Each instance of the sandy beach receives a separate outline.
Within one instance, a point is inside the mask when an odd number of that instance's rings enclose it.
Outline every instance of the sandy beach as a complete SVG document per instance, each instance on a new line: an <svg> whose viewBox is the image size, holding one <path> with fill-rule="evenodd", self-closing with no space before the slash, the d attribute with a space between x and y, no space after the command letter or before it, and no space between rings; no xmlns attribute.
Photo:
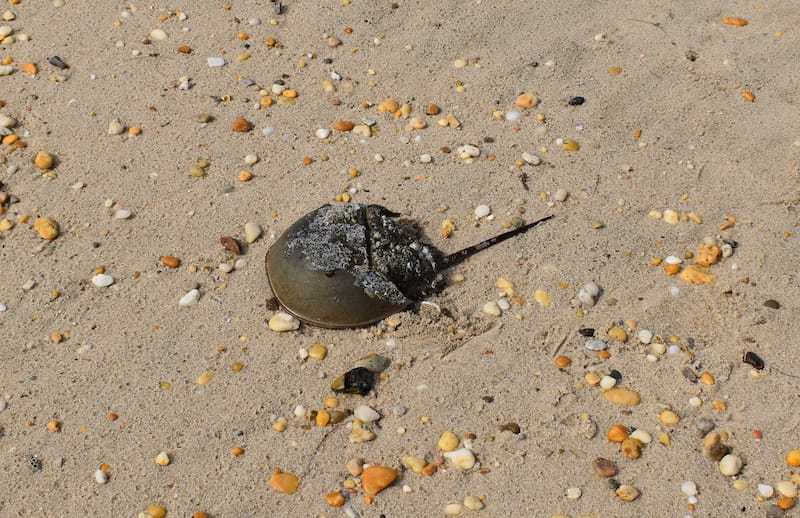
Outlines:
<svg viewBox="0 0 800 518"><path fill-rule="evenodd" d="M143 517L642 517L797 516L800 444L797 257L800 201L799 10L795 2L601 2L290 0L136 4L79 0L10 0L0 7L0 446L0 517ZM265 270L266 251L295 220L327 203L380 204L421 225L429 243L447 254L545 216L554 218L449 270L445 290L363 329L327 329L301 323L296 330L274 331L276 310ZM333 392L333 381L373 352L389 361L366 396ZM237 240L239 255L222 245L222 236Z"/></svg>

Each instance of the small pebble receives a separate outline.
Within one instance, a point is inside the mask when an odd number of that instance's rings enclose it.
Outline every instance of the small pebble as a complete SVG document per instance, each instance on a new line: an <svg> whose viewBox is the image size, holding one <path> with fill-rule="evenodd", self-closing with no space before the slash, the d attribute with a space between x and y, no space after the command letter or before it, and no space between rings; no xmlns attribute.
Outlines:
<svg viewBox="0 0 800 518"><path fill-rule="evenodd" d="M467 509L475 511L483 509L484 505L480 498L472 495L467 495L464 500L464 505Z"/></svg>
<svg viewBox="0 0 800 518"><path fill-rule="evenodd" d="M367 405L361 404L355 408L353 414L355 418L360 420L364 423L368 423L378 421L381 417L380 413L375 410Z"/></svg>
<svg viewBox="0 0 800 518"><path fill-rule="evenodd" d="M553 198L555 201L559 202L563 202L567 199L568 193L565 189L561 188L554 193Z"/></svg>
<svg viewBox="0 0 800 518"><path fill-rule="evenodd" d="M156 456L155 461L155 463L160 466L166 466L170 464L170 460L169 455L165 452L161 452Z"/></svg>
<svg viewBox="0 0 800 518"><path fill-rule="evenodd" d="M764 306L773 309L778 309L781 307L779 302L775 300L771 299L764 301Z"/></svg>
<svg viewBox="0 0 800 518"><path fill-rule="evenodd" d="M635 500L639 497L639 491L634 486L626 485L621 485L616 489L615 494L622 500L626 502L631 502Z"/></svg>
<svg viewBox="0 0 800 518"><path fill-rule="evenodd" d="M592 307L595 305L597 297L599 294L599 287L593 282L589 282L584 285L578 292L578 299L581 303L583 305L587 307Z"/></svg>
<svg viewBox="0 0 800 518"><path fill-rule="evenodd" d="M643 344L649 344L651 341L653 337L653 333L650 331L646 329L642 329L638 332L637 336L639 341Z"/></svg>
<svg viewBox="0 0 800 518"><path fill-rule="evenodd" d="M221 57L210 57L207 59L207 63L209 67L221 67L225 65L225 59Z"/></svg>
<svg viewBox="0 0 800 518"><path fill-rule="evenodd" d="M444 511L445 515L450 516L458 516L462 514L463 508L462 504L456 503L451 503L444 506Z"/></svg>
<svg viewBox="0 0 800 518"><path fill-rule="evenodd" d="M474 210L474 215L476 219L480 219L486 217L491 213L491 208L487 205L478 205Z"/></svg>
<svg viewBox="0 0 800 518"><path fill-rule="evenodd" d="M111 275L105 274L98 274L93 276L91 280L92 284L96 287L101 288L107 287L113 284L115 280Z"/></svg>
<svg viewBox="0 0 800 518"><path fill-rule="evenodd" d="M51 169L54 163L54 159L52 155L45 150L38 151L33 160L34 164L41 170L47 170Z"/></svg>
<svg viewBox="0 0 800 518"><path fill-rule="evenodd" d="M613 461L604 458L598 457L593 460L592 465L594 470L597 475L605 478L609 478L614 476L617 472L616 468Z"/></svg>
<svg viewBox="0 0 800 518"><path fill-rule="evenodd" d="M447 452L453 451L458 447L459 439L457 435L451 431L447 430L442 433L437 443L438 448L443 451Z"/></svg>
<svg viewBox="0 0 800 518"><path fill-rule="evenodd" d="M783 496L789 498L793 498L797 497L798 491L796 485L791 481L788 480L779 482L775 485L775 489Z"/></svg>
<svg viewBox="0 0 800 518"><path fill-rule="evenodd" d="M96 483L101 485L106 483L108 480L107 474L103 470L99 469L95 471L94 476Z"/></svg>
<svg viewBox="0 0 800 518"><path fill-rule="evenodd" d="M53 240L59 236L59 226L57 222L51 218L47 217L38 217L34 223L34 228L41 238L47 240Z"/></svg>
<svg viewBox="0 0 800 518"><path fill-rule="evenodd" d="M761 483L757 485L757 490L759 495L764 498L771 498L774 494L774 488L770 485Z"/></svg>
<svg viewBox="0 0 800 518"><path fill-rule="evenodd" d="M590 339L585 342L585 347L590 350L594 351L598 351L607 349L607 343L599 339Z"/></svg>
<svg viewBox="0 0 800 518"><path fill-rule="evenodd" d="M599 386L604 390L608 390L616 386L617 380L610 376L603 376L600 381Z"/></svg>
<svg viewBox="0 0 800 518"><path fill-rule="evenodd" d="M299 328L300 322L290 314L283 312L277 312L269 319L268 325L271 330L278 332L285 332L297 330Z"/></svg>
<svg viewBox="0 0 800 518"><path fill-rule="evenodd" d="M126 209L119 209L115 211L114 215L115 219L128 219L132 216L132 212L130 210Z"/></svg>
<svg viewBox="0 0 800 518"><path fill-rule="evenodd" d="M722 474L726 476L734 476L738 474L742 468L743 464L741 458L734 454L727 454L720 460L719 465L719 469Z"/></svg>
<svg viewBox="0 0 800 518"><path fill-rule="evenodd" d="M489 301L483 305L482 309L485 314L492 316L499 316L503 313L497 301Z"/></svg>
<svg viewBox="0 0 800 518"><path fill-rule="evenodd" d="M163 41L167 39L167 34L163 29L157 28L152 30L151 30L149 35L152 40L157 41Z"/></svg>
<svg viewBox="0 0 800 518"><path fill-rule="evenodd" d="M361 483L364 493L368 496L373 496L381 491L393 483L397 479L398 475L397 471L392 468L381 466L370 466L365 468L361 476Z"/></svg>
<svg viewBox="0 0 800 518"><path fill-rule="evenodd" d="M684 481L681 486L681 491L684 495L689 496L693 496L697 494L697 489L696 484L692 481Z"/></svg>
<svg viewBox="0 0 800 518"><path fill-rule="evenodd" d="M315 131L315 136L320 139L324 139L328 138L331 132L332 131L326 128L320 128Z"/></svg>
<svg viewBox="0 0 800 518"><path fill-rule="evenodd" d="M248 243L252 243L256 241L260 237L262 233L262 228L258 223L249 222L244 225L245 241Z"/></svg>
<svg viewBox="0 0 800 518"><path fill-rule="evenodd" d="M640 402L640 397L638 393L628 389L615 387L602 393L604 394L605 399L612 403L624 406L637 406Z"/></svg>
<svg viewBox="0 0 800 518"><path fill-rule="evenodd" d="M188 306L195 305L198 303L200 296L200 291L197 289L193 289L180 298L179 303L180 306Z"/></svg>
<svg viewBox="0 0 800 518"><path fill-rule="evenodd" d="M107 131L108 135L118 135L122 134L125 130L125 126L118 119L114 119L109 123Z"/></svg>
<svg viewBox="0 0 800 518"><path fill-rule="evenodd" d="M292 473L284 472L279 468L275 468L273 475L268 479L268 483L273 490L277 492L291 495L297 491L299 484L299 477Z"/></svg>
<svg viewBox="0 0 800 518"><path fill-rule="evenodd" d="M253 154L248 154L243 159L246 164L251 166L255 164L259 161L259 157L257 155Z"/></svg>
<svg viewBox="0 0 800 518"><path fill-rule="evenodd" d="M576 487L569 487L566 491L566 498L571 500L575 500L579 499L582 495L582 492L580 488Z"/></svg>
<svg viewBox="0 0 800 518"><path fill-rule="evenodd" d="M462 448L455 450L442 453L444 457L450 464L457 466L463 470L469 470L475 465L476 461L473 453L466 448Z"/></svg>

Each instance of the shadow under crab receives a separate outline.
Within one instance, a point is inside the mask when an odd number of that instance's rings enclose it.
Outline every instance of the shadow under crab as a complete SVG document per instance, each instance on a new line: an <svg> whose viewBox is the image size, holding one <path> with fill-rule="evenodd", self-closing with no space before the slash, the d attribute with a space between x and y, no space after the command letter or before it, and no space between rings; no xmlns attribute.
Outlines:
<svg viewBox="0 0 800 518"><path fill-rule="evenodd" d="M271 246L266 257L267 276L274 295L282 307L305 323L328 328L356 328L372 324L442 290L446 284L444 271L483 249L520 234L553 217L552 215L524 225L447 256L422 239L422 231L413 221L401 219L399 214L379 205L355 204L323 205L297 220Z"/></svg>

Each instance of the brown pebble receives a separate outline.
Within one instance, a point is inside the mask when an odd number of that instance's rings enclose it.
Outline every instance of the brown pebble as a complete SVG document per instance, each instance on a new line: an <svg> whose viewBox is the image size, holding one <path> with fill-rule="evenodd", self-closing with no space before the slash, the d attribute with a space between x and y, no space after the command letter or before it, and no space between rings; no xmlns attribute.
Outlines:
<svg viewBox="0 0 800 518"><path fill-rule="evenodd" d="M237 240L229 236L220 236L220 242L224 249L229 251L236 255L241 255L241 248Z"/></svg>
<svg viewBox="0 0 800 518"><path fill-rule="evenodd" d="M555 364L558 368L563 370L571 364L571 359L563 355L558 355L555 359Z"/></svg>
<svg viewBox="0 0 800 518"><path fill-rule="evenodd" d="M247 132L252 129L252 125L246 118L239 117L234 120L232 124L232 130L235 132Z"/></svg>
<svg viewBox="0 0 800 518"><path fill-rule="evenodd" d="M778 309L781 307L779 302L773 299L769 299L764 302L764 306L765 306L772 309Z"/></svg>
<svg viewBox="0 0 800 518"><path fill-rule="evenodd" d="M47 240L53 240L57 238L59 234L59 227L56 221L48 217L38 217L34 224L34 228L41 238Z"/></svg>
<svg viewBox="0 0 800 518"><path fill-rule="evenodd" d="M191 53L192 48L187 45L180 45L177 50L180 53L188 54Z"/></svg>
<svg viewBox="0 0 800 518"><path fill-rule="evenodd" d="M427 105L426 110L426 114L431 115L438 115L441 111L441 109L435 104L431 103Z"/></svg>
<svg viewBox="0 0 800 518"><path fill-rule="evenodd" d="M615 494L622 500L626 502L631 502L635 500L639 497L639 491L635 487L628 485L622 485L616 489Z"/></svg>
<svg viewBox="0 0 800 518"><path fill-rule="evenodd" d="M643 445L642 441L636 438L628 437L622 442L621 446L621 450L625 456L631 459L637 459L641 456L641 452Z"/></svg>
<svg viewBox="0 0 800 518"><path fill-rule="evenodd" d="M40 150L35 156L33 160L34 164L41 170L48 170L52 168L54 160L51 154L44 150Z"/></svg>
<svg viewBox="0 0 800 518"><path fill-rule="evenodd" d="M180 259L174 256L162 256L161 259L162 264L170 268L176 268L180 266Z"/></svg>
<svg viewBox="0 0 800 518"><path fill-rule="evenodd" d="M730 452L730 448L722 442L717 442L709 447L706 451L708 457L713 460L718 462Z"/></svg>
<svg viewBox="0 0 800 518"><path fill-rule="evenodd" d="M354 122L341 120L333 123L333 129L337 131L343 132L347 132L352 130L354 126Z"/></svg>
<svg viewBox="0 0 800 518"><path fill-rule="evenodd" d="M362 489L367 496L373 496L392 484L398 477L397 471L392 468L381 466L370 466L365 468L361 476Z"/></svg>
<svg viewBox="0 0 800 518"><path fill-rule="evenodd" d="M609 478L614 476L617 472L616 468L613 461L600 457L593 459L592 465L594 470L597 475L602 477Z"/></svg>

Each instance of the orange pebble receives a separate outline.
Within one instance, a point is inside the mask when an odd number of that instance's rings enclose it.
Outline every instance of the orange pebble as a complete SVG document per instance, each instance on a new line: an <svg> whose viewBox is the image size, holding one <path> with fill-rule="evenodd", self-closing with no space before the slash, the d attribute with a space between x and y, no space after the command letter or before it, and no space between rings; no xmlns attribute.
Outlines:
<svg viewBox="0 0 800 518"><path fill-rule="evenodd" d="M234 120L232 124L232 128L234 132L247 132L252 129L252 125L246 118L240 117Z"/></svg>
<svg viewBox="0 0 800 518"><path fill-rule="evenodd" d="M794 507L796 501L792 498L783 496L777 500L776 505L783 510L788 510Z"/></svg>
<svg viewBox="0 0 800 518"><path fill-rule="evenodd" d="M106 463L102 463L99 467L100 470L107 473L108 472L111 470L111 466L110 465Z"/></svg>
<svg viewBox="0 0 800 518"><path fill-rule="evenodd" d="M141 134L142 132L141 128L137 126L133 126L129 128L129 134L135 136L137 136Z"/></svg>
<svg viewBox="0 0 800 518"><path fill-rule="evenodd" d="M563 355L558 355L555 359L555 363L558 368L560 369L564 369L570 365L571 363L571 359Z"/></svg>
<svg viewBox="0 0 800 518"><path fill-rule="evenodd" d="M755 97L756 97L754 93L749 91L743 91L741 94L742 98L749 102L755 102Z"/></svg>
<svg viewBox="0 0 800 518"><path fill-rule="evenodd" d="M27 62L29 63L25 63L22 67L23 72L33 75L37 74L38 72L38 68L36 64L32 62Z"/></svg>
<svg viewBox="0 0 800 518"><path fill-rule="evenodd" d="M302 163L307 166L311 164L313 161L313 159L311 157L305 156L302 159Z"/></svg>
<svg viewBox="0 0 800 518"><path fill-rule="evenodd" d="M723 17L723 23L729 25L743 27L748 25L748 21L742 18L736 17Z"/></svg>
<svg viewBox="0 0 800 518"><path fill-rule="evenodd" d="M715 380L712 374L706 371L707 372L703 372L699 379L699 380L702 384L709 385L713 385L715 384Z"/></svg>
<svg viewBox="0 0 800 518"><path fill-rule="evenodd" d="M272 105L274 101L271 97L265 96L260 99L259 104L262 107L268 107Z"/></svg>
<svg viewBox="0 0 800 518"><path fill-rule="evenodd" d="M298 94L296 90L292 89L286 89L281 92L281 96L288 98L296 98Z"/></svg>
<svg viewBox="0 0 800 518"><path fill-rule="evenodd" d="M345 132L351 131L354 127L354 123L350 121L341 120L333 123L333 129L338 131Z"/></svg>
<svg viewBox="0 0 800 518"><path fill-rule="evenodd" d="M345 504L345 499L341 492L337 491L326 494L324 498L327 504L332 507L340 507Z"/></svg>
<svg viewBox="0 0 800 518"><path fill-rule="evenodd" d="M239 32L237 35L237 39L244 41L245 41L249 40L249 36L248 34L243 32Z"/></svg>
<svg viewBox="0 0 800 518"><path fill-rule="evenodd" d="M192 518L208 518L208 514L203 511L197 511L193 513Z"/></svg>
<svg viewBox="0 0 800 518"><path fill-rule="evenodd" d="M515 102L516 106L520 108L526 109L534 107L538 104L538 100L536 96L530 93L523 93L518 96Z"/></svg>
<svg viewBox="0 0 800 518"><path fill-rule="evenodd" d="M754 440L761 440L763 437L762 431L759 429L756 428L752 430L752 436Z"/></svg>
<svg viewBox="0 0 800 518"><path fill-rule="evenodd" d="M50 431L54 433L57 433L61 431L61 423L57 420L51 420L46 424L46 428Z"/></svg>
<svg viewBox="0 0 800 518"><path fill-rule="evenodd" d="M627 427L621 424L615 424L608 430L607 435L608 442L621 443L628 438L629 434Z"/></svg>
<svg viewBox="0 0 800 518"><path fill-rule="evenodd" d="M242 447L236 446L231 449L231 455L236 456L240 456L244 453L244 449Z"/></svg>
<svg viewBox="0 0 800 518"><path fill-rule="evenodd" d="M608 69L608 73L611 75L618 75L622 73L622 68L620 67L614 66L616 67L611 67Z"/></svg>
<svg viewBox="0 0 800 518"><path fill-rule="evenodd" d="M175 268L179 267L181 262L180 259L174 256L162 256L161 259L162 264L170 268Z"/></svg>
<svg viewBox="0 0 800 518"><path fill-rule="evenodd" d="M107 415L107 419L110 421L114 421L118 419L118 414L117 414L113 412L109 412Z"/></svg>
<svg viewBox="0 0 800 518"><path fill-rule="evenodd" d="M192 50L190 46L186 45L180 45L177 50L178 50L179 53L189 54Z"/></svg>
<svg viewBox="0 0 800 518"><path fill-rule="evenodd" d="M51 342L55 344L57 344L63 341L64 337L61 333L55 332L51 334Z"/></svg>
<svg viewBox="0 0 800 518"><path fill-rule="evenodd" d="M788 452L785 459L788 464L793 467L800 467L800 449L793 449Z"/></svg>
<svg viewBox="0 0 800 518"><path fill-rule="evenodd" d="M606 360L610 358L610 354L608 350L599 350L601 351L597 351L596 356L601 359Z"/></svg>
<svg viewBox="0 0 800 518"><path fill-rule="evenodd" d="M706 267L710 266L718 262L721 252L720 248L715 245L702 244L699 250L696 259L696 264Z"/></svg>

